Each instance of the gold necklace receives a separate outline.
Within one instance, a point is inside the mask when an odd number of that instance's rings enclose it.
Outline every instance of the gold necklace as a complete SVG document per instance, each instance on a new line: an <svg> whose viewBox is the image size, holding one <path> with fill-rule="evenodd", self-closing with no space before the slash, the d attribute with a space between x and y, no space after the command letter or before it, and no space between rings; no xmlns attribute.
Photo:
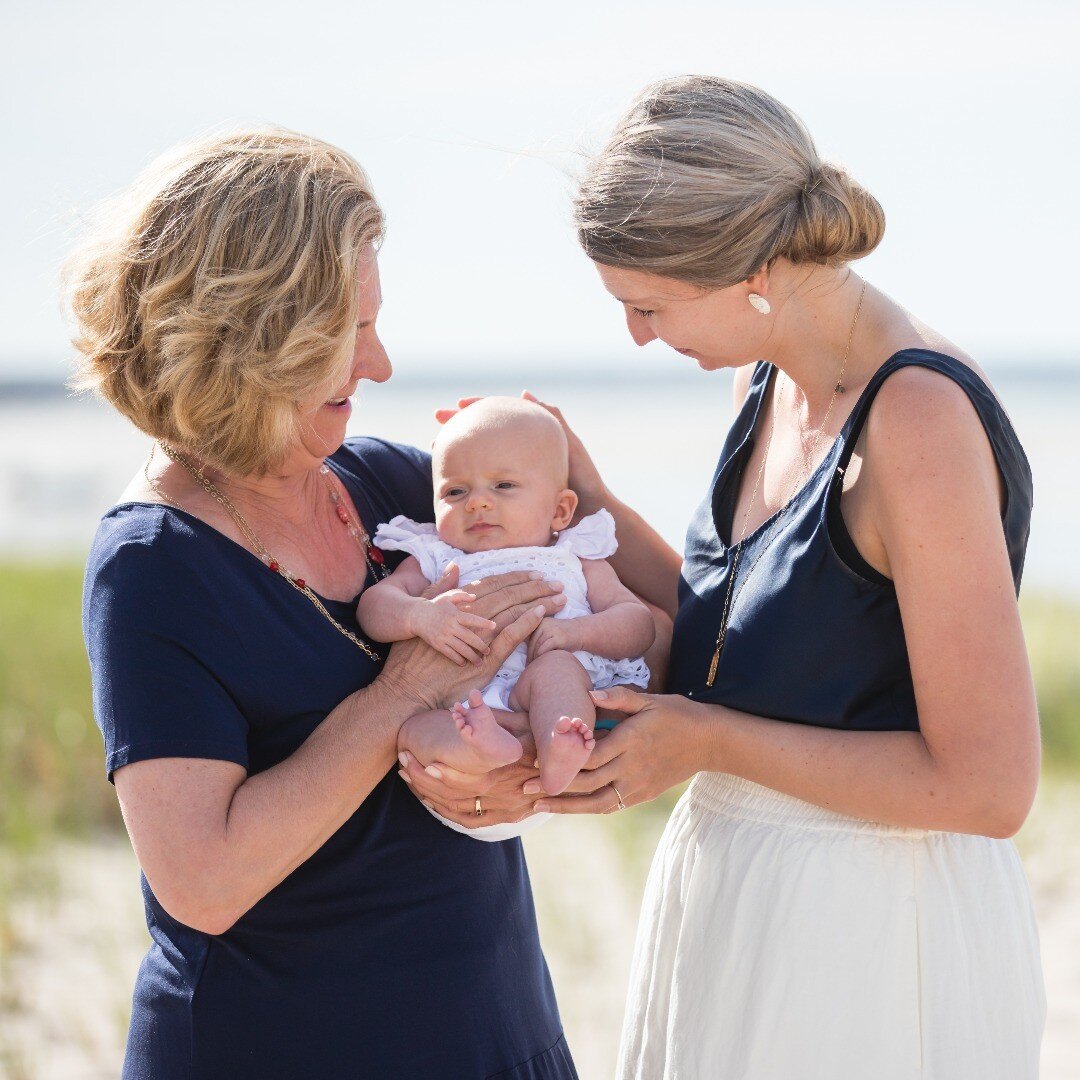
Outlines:
<svg viewBox="0 0 1080 1080"><path fill-rule="evenodd" d="M707 675L706 686L711 688L714 683L729 624L731 612L751 576L778 532L785 514L801 487L800 478L796 477L791 493L777 512L755 559L744 576L738 590L733 589L743 545L746 539L749 516L755 502L776 429L776 418L782 390L782 385L777 392L769 435L744 515L739 539L735 545L732 563L719 630ZM864 279L856 310L849 332L839 374L822 421L813 432L812 447L816 445L828 422L838 394L846 392L843 381L850 353L853 336L865 297L866 283ZM812 475L811 454L807 451L800 427L799 439L804 461L805 481Z"/></svg>
<svg viewBox="0 0 1080 1080"><path fill-rule="evenodd" d="M206 476L201 467L195 465L179 452L162 442L160 446L166 456L186 470L210 497L230 515L252 548L263 563L309 599L316 608L337 630L377 663L382 663L382 657L365 642L331 615L319 597L302 578L293 574L273 557L231 499ZM387 574L380 551L374 547L362 527L354 523L333 483L329 467L325 463L320 466L320 475L327 486L338 517L345 524L364 552L367 568L376 578ZM149 459L143 471L153 491L161 498L171 503L155 480L149 477Z"/></svg>

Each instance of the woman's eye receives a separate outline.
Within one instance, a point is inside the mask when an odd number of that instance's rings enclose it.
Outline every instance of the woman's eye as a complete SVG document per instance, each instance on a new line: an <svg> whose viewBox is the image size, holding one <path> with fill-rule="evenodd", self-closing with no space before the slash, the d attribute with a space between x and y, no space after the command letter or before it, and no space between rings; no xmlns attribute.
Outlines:
<svg viewBox="0 0 1080 1080"><path fill-rule="evenodd" d="M654 310L647 310L634 307L632 310L633 314L645 319L649 318L654 314Z"/></svg>

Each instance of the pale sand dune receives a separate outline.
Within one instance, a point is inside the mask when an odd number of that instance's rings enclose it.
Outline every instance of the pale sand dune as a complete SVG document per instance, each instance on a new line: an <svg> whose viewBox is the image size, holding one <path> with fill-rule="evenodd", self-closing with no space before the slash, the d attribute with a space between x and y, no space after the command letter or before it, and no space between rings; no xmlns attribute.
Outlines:
<svg viewBox="0 0 1080 1080"><path fill-rule="evenodd" d="M131 986L145 943L135 861L124 840L108 839L95 843L63 844L56 854L57 885L51 894L21 901L13 912L16 946L8 958L6 983L0 990L0 1076L7 1080L104 1080L118 1075ZM641 884L658 826L653 816L630 810L617 825L611 818L557 819L531 835L527 843L542 932L568 1034L583 1080L607 1080L612 1072ZM1074 825L1080 817L1080 785L1047 784L1020 841L1039 910L1050 1009L1041 1080L1080 1080L1080 837Z"/></svg>

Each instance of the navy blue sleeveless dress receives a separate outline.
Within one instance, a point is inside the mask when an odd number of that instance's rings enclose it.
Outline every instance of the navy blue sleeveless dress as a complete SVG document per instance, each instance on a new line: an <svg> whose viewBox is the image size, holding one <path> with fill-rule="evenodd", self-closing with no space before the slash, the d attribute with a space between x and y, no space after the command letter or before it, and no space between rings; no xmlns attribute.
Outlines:
<svg viewBox="0 0 1080 1080"><path fill-rule="evenodd" d="M138 973L124 1071L125 1080L477 1080L571 1080L575 1075L539 941L521 842L480 843L441 826L391 771L324 845L220 936L210 936L173 919L141 878L151 944ZM159 757L210 758L236 762L255 775L291 755L337 704L376 677L379 668L252 554L198 519L171 507L129 502L113 508L101 522L89 559L84 596L84 629L92 668L95 712L105 739L108 776L130 762ZM429 458L418 450L372 439L349 440L330 460L370 533L392 516L431 517L432 493ZM340 623L358 632L354 603L325 600Z"/></svg>
<svg viewBox="0 0 1080 1080"><path fill-rule="evenodd" d="M772 517L745 539L737 567L736 594L713 687L705 685L721 621L734 549L729 547L740 478L753 451L756 424L776 369L764 362L755 369L747 397L730 430L709 493L689 524L672 646L669 690L689 697L770 718L850 730L918 730L918 717L898 601L891 582L864 561L849 537L839 508L843 476L878 390L890 375L907 365L928 368L951 378L965 391L981 419L1005 484L1004 532L1016 590L1020 585L1032 508L1032 479L1028 462L1009 419L991 391L973 370L955 358L929 350L907 349L892 356L871 378L828 454L792 500L775 531Z"/></svg>

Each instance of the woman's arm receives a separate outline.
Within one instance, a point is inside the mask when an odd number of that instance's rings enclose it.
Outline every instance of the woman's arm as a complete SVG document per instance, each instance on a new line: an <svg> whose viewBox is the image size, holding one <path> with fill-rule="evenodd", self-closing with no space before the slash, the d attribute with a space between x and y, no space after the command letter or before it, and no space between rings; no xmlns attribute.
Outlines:
<svg viewBox="0 0 1080 1080"><path fill-rule="evenodd" d="M117 768L114 777L125 822L139 861L159 902L177 919L207 933L220 934L310 856L353 814L395 762L397 728L412 714L447 704L474 684L491 678L504 659L559 605L551 587L522 573L494 578L470 590L479 595L473 609L495 620L500 629L482 666L459 667L417 639L395 645L379 678L338 705L287 760L251 777L236 763L198 758L156 758Z"/></svg>
<svg viewBox="0 0 1080 1080"><path fill-rule="evenodd" d="M602 788L614 781L627 803L645 801L700 770L728 772L848 815L911 827L1005 836L1015 834L1030 809L1038 778L1040 751L1037 710L1000 518L999 478L993 455L977 415L960 388L932 373L910 368L892 377L880 391L868 423L862 482L869 483L871 517L881 539L899 601L917 700L920 732L847 732L763 719L677 697L653 697L612 690L601 703L633 715L596 748L587 771L569 790L595 793L578 802L572 794L536 804L559 812L604 812L612 809L613 796Z"/></svg>

